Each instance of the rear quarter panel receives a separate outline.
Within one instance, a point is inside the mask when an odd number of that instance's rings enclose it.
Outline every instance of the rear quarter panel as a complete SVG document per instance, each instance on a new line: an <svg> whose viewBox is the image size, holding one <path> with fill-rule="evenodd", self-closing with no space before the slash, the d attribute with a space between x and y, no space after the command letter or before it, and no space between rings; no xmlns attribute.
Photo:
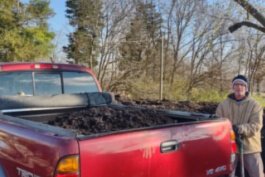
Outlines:
<svg viewBox="0 0 265 177"><path fill-rule="evenodd" d="M35 130L25 127L20 126L11 122L0 120L0 174L2 173L1 177L53 177L55 168L60 157L71 154L78 154L78 145L75 139L69 138L56 137L54 134L48 132L44 133L41 133Z"/></svg>

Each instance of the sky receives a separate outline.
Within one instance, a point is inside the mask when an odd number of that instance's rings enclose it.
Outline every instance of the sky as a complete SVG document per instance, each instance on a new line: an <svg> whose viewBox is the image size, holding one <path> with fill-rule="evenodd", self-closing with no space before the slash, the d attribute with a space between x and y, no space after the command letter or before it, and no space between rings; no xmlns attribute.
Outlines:
<svg viewBox="0 0 265 177"><path fill-rule="evenodd" d="M65 14L66 7L65 5L66 1L64 0L51 0L50 5L50 6L55 12L56 13L54 17L49 20L50 23L53 28L57 30L61 30L64 25L67 24L68 24L68 20L66 19Z"/></svg>
<svg viewBox="0 0 265 177"><path fill-rule="evenodd" d="M54 10L55 14L50 20L49 18L50 30L54 32L55 32L56 36L53 42L56 46L56 51L55 49L56 55L60 58L65 58L65 54L63 53L62 48L63 46L68 44L68 39L67 35L74 30L72 28L69 24L69 22L65 15L66 5L66 0L51 0L50 7Z"/></svg>

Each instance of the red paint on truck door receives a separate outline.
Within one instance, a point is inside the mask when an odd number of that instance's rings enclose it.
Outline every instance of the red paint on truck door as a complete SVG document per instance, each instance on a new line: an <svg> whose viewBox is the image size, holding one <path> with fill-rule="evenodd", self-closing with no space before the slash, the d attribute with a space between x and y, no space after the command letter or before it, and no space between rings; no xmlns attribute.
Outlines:
<svg viewBox="0 0 265 177"><path fill-rule="evenodd" d="M187 125L173 126L165 128L131 132L123 133L88 139L79 140L80 151L81 177L169 177L193 177L220 176L224 174L229 174L231 147L229 142L230 134L229 122L224 120L210 123L204 123ZM218 153L223 155L217 158Z"/></svg>

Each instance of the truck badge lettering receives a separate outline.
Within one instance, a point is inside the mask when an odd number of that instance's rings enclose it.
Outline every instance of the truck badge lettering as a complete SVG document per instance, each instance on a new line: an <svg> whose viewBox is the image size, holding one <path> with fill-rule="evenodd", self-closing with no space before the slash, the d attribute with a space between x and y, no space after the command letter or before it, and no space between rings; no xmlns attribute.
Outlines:
<svg viewBox="0 0 265 177"><path fill-rule="evenodd" d="M226 165L222 165L224 166L220 166L214 169L214 168L206 170L206 174L207 176L211 175L225 171L226 171Z"/></svg>
<svg viewBox="0 0 265 177"><path fill-rule="evenodd" d="M224 165L219 167L218 166L215 170L215 173L217 173L221 172L226 171L226 166Z"/></svg>
<svg viewBox="0 0 265 177"><path fill-rule="evenodd" d="M209 169L208 171L207 169L206 175L208 176L209 175L213 175L214 173L214 169Z"/></svg>
<svg viewBox="0 0 265 177"><path fill-rule="evenodd" d="M18 167L16 168L19 176L24 177L41 177L39 176L38 176L30 172L25 170Z"/></svg>

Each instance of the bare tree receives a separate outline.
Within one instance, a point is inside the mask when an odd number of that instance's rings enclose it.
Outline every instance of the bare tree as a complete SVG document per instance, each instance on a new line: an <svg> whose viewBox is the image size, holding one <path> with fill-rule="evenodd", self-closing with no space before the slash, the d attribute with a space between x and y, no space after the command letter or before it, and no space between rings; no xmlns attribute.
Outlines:
<svg viewBox="0 0 265 177"><path fill-rule="evenodd" d="M99 51L100 55L97 76L100 82L103 86L111 84L109 83L104 83L104 80L106 76L106 73L110 74L110 78L109 82L115 77L113 75L115 71L115 65L117 53L117 48L120 43L128 25L127 21L130 16L132 9L133 9L131 1L117 0L104 0L103 3L103 10L102 8L104 24L105 25L101 32L100 43L100 47ZM110 72L107 71L110 70Z"/></svg>
<svg viewBox="0 0 265 177"><path fill-rule="evenodd" d="M248 76L250 84L250 90L253 91L254 86L256 80L258 83L258 84L262 81L264 72L262 66L264 66L265 60L264 58L265 54L265 46L263 42L264 38L264 35L257 34L254 38L250 36L247 40L247 44L248 48L246 64L246 73ZM258 90L260 90L259 87Z"/></svg>
<svg viewBox="0 0 265 177"><path fill-rule="evenodd" d="M210 53L213 43L213 39L208 36L208 32L210 28L210 26L204 26L203 29L198 28L194 29L193 40L192 39L191 50L191 55L190 59L188 80L187 91L187 95L190 96L191 94L192 89L205 79L206 73L204 66L204 63ZM196 37L199 36L198 38Z"/></svg>
<svg viewBox="0 0 265 177"><path fill-rule="evenodd" d="M165 69L164 82L166 86L165 92L169 92L168 95L172 95L180 82L183 86L182 92L186 95L191 95L193 88L210 89L223 92L228 90L228 83L224 82L238 73L245 73L249 76L252 83L258 85L262 82L264 73L261 68L265 63L263 60L264 54L262 35L253 40L253 35L258 35L251 30L247 33L244 31L239 31L235 34L231 35L227 29L231 22L242 20L240 8L234 9L238 4L230 2L235 5L231 7L224 2L216 4L203 0L196 1L192 0L172 0L168 2L154 1L160 4L159 11L164 19L161 29L161 33L164 33L165 43L164 47L165 57ZM144 0L129 1L131 0L104 0L102 9L104 26L100 34L100 47L94 51L99 51L97 74L99 80L103 87L113 91L118 91L125 90L129 92L138 91L149 82L153 82L152 90L155 94L159 87L159 76L158 72L160 71L159 54L161 49L160 45L159 34L154 37L150 36L143 31L131 30L132 23L136 22L132 20L136 18L136 4ZM127 33L135 37L128 39ZM125 48L121 51L121 46ZM139 23L140 26L144 23Z"/></svg>
<svg viewBox="0 0 265 177"><path fill-rule="evenodd" d="M237 23L236 23L229 27L230 32L234 32L235 31L243 26L247 26L248 27L253 28L264 33L265 31L265 16L258 11L255 7L246 0L233 0L246 10L246 12L252 15L260 24L258 24L248 21L244 21Z"/></svg>
<svg viewBox="0 0 265 177"><path fill-rule="evenodd" d="M170 76L170 82L171 86L173 84L177 69L183 61L186 56L189 52L185 49L187 34L188 36L190 32L189 29L191 26L192 21L195 14L196 9L199 4L200 1L186 0L172 0L170 6L170 10L168 14L167 21L167 29L168 27L167 38L168 40L166 46L166 55L168 59L168 55L167 55L169 47L171 44L173 54L172 58L173 58L172 70Z"/></svg>

